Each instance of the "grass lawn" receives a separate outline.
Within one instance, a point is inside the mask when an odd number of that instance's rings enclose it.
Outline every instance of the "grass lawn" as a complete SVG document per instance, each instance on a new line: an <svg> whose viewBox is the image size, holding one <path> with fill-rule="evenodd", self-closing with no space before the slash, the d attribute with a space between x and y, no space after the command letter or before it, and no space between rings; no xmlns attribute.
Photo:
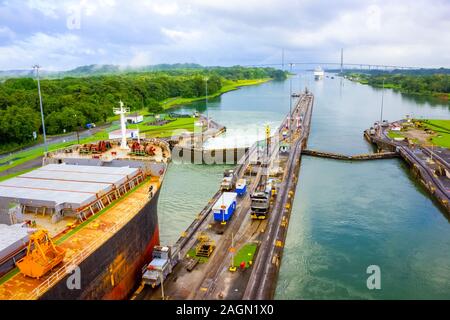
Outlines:
<svg viewBox="0 0 450 320"><path fill-rule="evenodd" d="M32 146L43 142L43 137L39 135L38 139L28 143L24 144L14 144L0 145L0 154L12 153L25 148L30 147Z"/></svg>
<svg viewBox="0 0 450 320"><path fill-rule="evenodd" d="M27 169L10 174L3 176L0 177L0 182L3 181L7 180L16 176L27 173L36 169L37 168L31 168Z"/></svg>
<svg viewBox="0 0 450 320"><path fill-rule="evenodd" d="M450 148L450 120L431 120L427 119L429 120L423 120L422 123L428 128L434 131L436 134L435 136L431 138L431 142L436 145L441 147Z"/></svg>
<svg viewBox="0 0 450 320"><path fill-rule="evenodd" d="M200 263L204 263L208 262L208 258L206 257L200 257L196 255L196 253L195 248L192 248L188 251L187 256L188 257L195 259L198 259Z"/></svg>
<svg viewBox="0 0 450 320"><path fill-rule="evenodd" d="M135 125L129 125L128 128L133 129L138 127L141 133L145 133L145 137L161 137L159 138L169 137L175 134L173 133L180 133L180 131L186 131L193 132L195 127L194 124L197 120L197 119L191 117L189 118L178 118L168 123L161 126L150 126L146 125L146 120L142 123Z"/></svg>
<svg viewBox="0 0 450 320"><path fill-rule="evenodd" d="M257 247L257 245L253 243L248 243L243 246L236 254L234 258L234 267L239 267L241 263L245 261L246 265L246 268L250 268L249 263L251 261L253 262L254 255L256 251Z"/></svg>
<svg viewBox="0 0 450 320"><path fill-rule="evenodd" d="M224 93L231 91L236 90L240 87L260 84L272 80L269 78L262 79L258 79L240 80L233 81L229 80L224 82L222 87L219 91L212 95L208 95L208 99L213 98L219 96ZM180 97L165 99L167 100L162 101L161 105L162 105L164 109L167 109L175 107L179 105L187 104L196 101L206 100L206 96L200 96L202 97L190 98L184 98Z"/></svg>
<svg viewBox="0 0 450 320"><path fill-rule="evenodd" d="M385 83L384 86L385 89L392 89L401 90L401 86L395 84L389 83ZM381 87L382 89L382 86L378 86Z"/></svg>
<svg viewBox="0 0 450 320"><path fill-rule="evenodd" d="M1 172L16 166L31 160L35 159L44 154L45 149L42 145L42 147L13 154L0 160L0 163L7 163L12 162L12 163L5 165L0 166L0 172ZM86 143L107 139L108 135L104 130L91 136L79 140L81 144ZM66 142L53 144L50 144L48 149L51 151L67 147L72 145L77 144L77 141Z"/></svg>
<svg viewBox="0 0 450 320"><path fill-rule="evenodd" d="M389 130L388 135L388 137L392 139L399 138L404 138L404 135L402 133L395 131Z"/></svg>

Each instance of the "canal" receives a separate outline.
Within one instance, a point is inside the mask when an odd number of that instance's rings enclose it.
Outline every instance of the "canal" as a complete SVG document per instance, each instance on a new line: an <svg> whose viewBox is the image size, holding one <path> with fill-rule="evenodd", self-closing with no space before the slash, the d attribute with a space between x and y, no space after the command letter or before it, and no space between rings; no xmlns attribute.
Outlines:
<svg viewBox="0 0 450 320"><path fill-rule="evenodd" d="M276 294L277 299L407 299L450 298L450 223L443 213L412 178L403 162L397 159L354 163L303 157L299 183L293 208ZM306 86L316 95L309 144L311 149L352 154L372 151L372 147L363 139L362 132L380 118L381 90L337 78L328 77L316 82L308 72L291 79L294 92ZM204 101L185 106L177 111L186 112L201 111L227 127L227 134L208 142L209 147L250 145L258 137L264 137L264 125L269 124L274 130L289 109L289 81L271 82L238 90L208 101L208 108ZM225 166L181 165L171 164L160 195L159 214L162 243L173 243L215 192L219 185ZM394 120L409 114L415 117L450 118L450 105L407 96L385 89L383 119ZM381 290L369 290L366 285L367 275L366 270L369 265L378 265L381 271Z"/></svg>

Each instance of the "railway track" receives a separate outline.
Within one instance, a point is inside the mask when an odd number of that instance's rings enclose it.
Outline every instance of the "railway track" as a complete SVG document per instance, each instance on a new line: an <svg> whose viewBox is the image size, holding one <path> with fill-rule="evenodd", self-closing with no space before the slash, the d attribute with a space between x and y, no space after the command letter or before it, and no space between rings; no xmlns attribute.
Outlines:
<svg viewBox="0 0 450 320"><path fill-rule="evenodd" d="M310 101L299 100L299 105L303 102L307 104L305 113L307 121L303 126L303 130L294 147L291 151L287 165L289 169L285 174L284 179L285 183L281 187L279 191L281 197L272 210L265 238L263 241L258 255L248 284L244 294L243 299L250 300L272 299L275 285L275 281L278 274L278 266L273 263L273 257L275 257L276 241L284 241L287 230L281 231L280 226L284 212L285 206L294 195L289 192L295 189L299 167L299 162L302 148L308 138L312 113L313 97ZM278 247L277 260L281 259L282 247Z"/></svg>

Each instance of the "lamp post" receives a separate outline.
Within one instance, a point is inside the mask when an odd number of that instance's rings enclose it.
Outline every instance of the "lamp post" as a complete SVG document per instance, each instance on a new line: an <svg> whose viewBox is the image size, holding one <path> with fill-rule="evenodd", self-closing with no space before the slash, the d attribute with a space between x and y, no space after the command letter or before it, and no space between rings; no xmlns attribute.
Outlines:
<svg viewBox="0 0 450 320"><path fill-rule="evenodd" d="M161 269L159 273L160 275L160 280L161 290L162 300L165 300L164 287L164 283L163 270Z"/></svg>
<svg viewBox="0 0 450 320"><path fill-rule="evenodd" d="M292 142L292 131L291 127L292 123L292 69L293 63L289 63L290 69L290 85L289 104L289 125L289 139L291 144Z"/></svg>
<svg viewBox="0 0 450 320"><path fill-rule="evenodd" d="M205 105L206 103L207 119L207 130L209 130L209 118L208 101L208 79L209 81L208 77L205 77L205 89L206 93L205 98L206 98L206 102Z"/></svg>
<svg viewBox="0 0 450 320"><path fill-rule="evenodd" d="M384 99L384 79L383 77L382 88L382 96L381 103L380 120L380 124L382 124L383 119L383 115Z"/></svg>
<svg viewBox="0 0 450 320"><path fill-rule="evenodd" d="M34 65L33 68L36 72L38 88L38 92L39 98L40 108L41 116L42 126L44 141L45 152L49 151L48 150L47 142L46 137L45 125L44 118L43 108L41 92L40 87L40 83L39 72L40 66L38 65Z"/></svg>
<svg viewBox="0 0 450 320"><path fill-rule="evenodd" d="M76 121L76 126L77 142L79 146L80 143L79 128L78 122L78 118L76 113L75 112L74 117Z"/></svg>

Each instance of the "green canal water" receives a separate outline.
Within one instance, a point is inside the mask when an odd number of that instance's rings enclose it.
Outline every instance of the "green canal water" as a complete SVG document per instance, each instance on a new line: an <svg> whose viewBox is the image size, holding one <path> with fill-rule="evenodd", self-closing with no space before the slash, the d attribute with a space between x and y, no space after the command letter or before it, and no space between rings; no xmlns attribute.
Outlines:
<svg viewBox="0 0 450 320"><path fill-rule="evenodd" d="M276 299L407 299L450 298L450 222L421 187L412 179L406 166L400 159L353 163L307 157L303 157L302 166L291 218L276 294ZM363 139L362 132L380 118L381 90L337 78L314 81L310 73L292 79L294 92L306 85L315 94L315 100L309 148L352 154L372 151L372 147ZM207 110L204 101L180 108L180 112L201 111L226 126L228 131L224 136L208 142L210 146L250 145L257 137L263 136L264 125L269 124L274 130L289 109L289 80L243 88L209 101ZM185 165L171 164L161 192L158 210L162 243L173 243L216 191L225 166ZM395 120L410 114L415 117L450 119L450 106L403 95L386 89L384 95L384 119ZM366 270L369 265L378 265L381 271L381 290L369 290L366 285L367 275Z"/></svg>

